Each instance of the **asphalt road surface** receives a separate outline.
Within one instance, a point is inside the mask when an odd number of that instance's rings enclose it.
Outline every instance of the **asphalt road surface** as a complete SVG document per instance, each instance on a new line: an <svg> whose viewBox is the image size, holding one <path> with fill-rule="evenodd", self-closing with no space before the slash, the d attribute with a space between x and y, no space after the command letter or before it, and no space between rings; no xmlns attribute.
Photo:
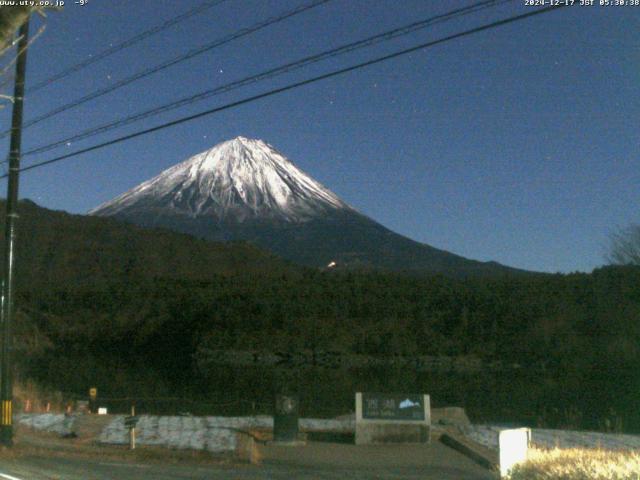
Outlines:
<svg viewBox="0 0 640 480"><path fill-rule="evenodd" d="M261 465L241 464L233 462L208 464L169 460L165 463L157 461L98 459L90 459L66 455L28 454L0 458L0 480L183 480L218 480L299 479L303 480L348 479L385 479L484 480L495 479L496 475L477 465L462 455L435 441L429 446L404 445L366 447L362 446L316 443L301 447L264 447Z"/></svg>

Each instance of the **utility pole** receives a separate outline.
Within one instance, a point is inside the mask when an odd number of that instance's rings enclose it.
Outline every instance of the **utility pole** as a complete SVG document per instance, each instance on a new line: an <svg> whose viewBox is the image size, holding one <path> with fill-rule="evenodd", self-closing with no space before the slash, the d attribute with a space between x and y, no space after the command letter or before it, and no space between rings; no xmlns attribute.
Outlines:
<svg viewBox="0 0 640 480"><path fill-rule="evenodd" d="M21 146L23 108L29 25L28 17L19 31L18 55L17 59L12 118L7 195L6 204L5 237L0 319L0 332L1 336L0 355L0 444L6 446L12 446L13 442L12 406L13 402L12 329L14 313L14 275L16 222L18 217L17 210Z"/></svg>

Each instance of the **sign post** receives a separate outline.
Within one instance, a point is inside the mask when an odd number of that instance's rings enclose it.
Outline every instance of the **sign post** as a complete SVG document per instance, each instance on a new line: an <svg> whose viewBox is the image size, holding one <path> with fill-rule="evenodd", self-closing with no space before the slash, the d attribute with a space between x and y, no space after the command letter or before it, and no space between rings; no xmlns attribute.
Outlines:
<svg viewBox="0 0 640 480"><path fill-rule="evenodd" d="M139 417L135 416L135 406L132 405L131 410L131 414L132 415L125 417L124 421L125 427L129 429L129 439L130 449L133 450L136 448L136 430L135 428L139 420Z"/></svg>
<svg viewBox="0 0 640 480"><path fill-rule="evenodd" d="M97 413L96 409L97 393L97 388L92 386L89 390L89 409L90 413Z"/></svg>
<svg viewBox="0 0 640 480"><path fill-rule="evenodd" d="M299 401L297 395L276 395L275 404L274 427L273 433L275 442L282 442L289 443L298 441L299 425Z"/></svg>

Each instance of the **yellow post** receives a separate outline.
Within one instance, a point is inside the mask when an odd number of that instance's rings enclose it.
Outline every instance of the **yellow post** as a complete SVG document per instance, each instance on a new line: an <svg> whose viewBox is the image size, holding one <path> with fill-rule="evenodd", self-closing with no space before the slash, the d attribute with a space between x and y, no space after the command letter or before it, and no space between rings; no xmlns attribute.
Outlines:
<svg viewBox="0 0 640 480"><path fill-rule="evenodd" d="M12 400L3 400L1 406L0 425L5 426L12 427Z"/></svg>

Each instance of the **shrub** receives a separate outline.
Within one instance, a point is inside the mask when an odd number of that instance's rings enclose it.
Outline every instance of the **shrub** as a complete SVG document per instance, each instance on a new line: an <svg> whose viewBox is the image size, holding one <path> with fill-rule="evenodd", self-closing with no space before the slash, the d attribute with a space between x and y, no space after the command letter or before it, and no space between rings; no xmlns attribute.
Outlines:
<svg viewBox="0 0 640 480"><path fill-rule="evenodd" d="M589 449L560 449L546 450L530 449L528 462L513 467L510 477L512 480L640 480L640 452L624 452Z"/></svg>

